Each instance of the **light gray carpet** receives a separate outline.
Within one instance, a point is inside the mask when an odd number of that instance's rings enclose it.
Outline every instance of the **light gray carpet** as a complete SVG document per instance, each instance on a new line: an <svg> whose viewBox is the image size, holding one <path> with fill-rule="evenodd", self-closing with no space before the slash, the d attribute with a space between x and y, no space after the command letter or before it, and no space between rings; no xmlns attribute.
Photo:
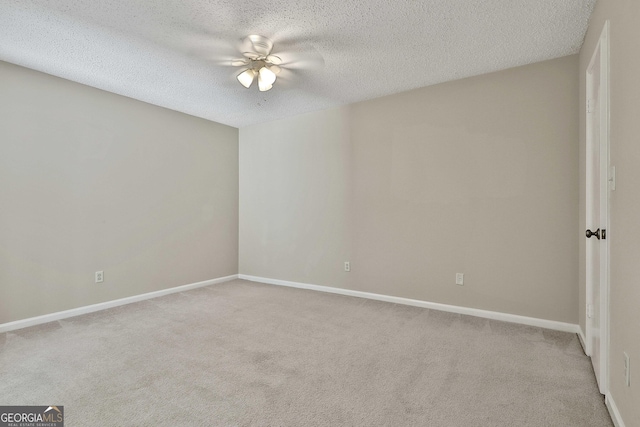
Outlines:
<svg viewBox="0 0 640 427"><path fill-rule="evenodd" d="M481 426L612 426L602 396L598 392L589 360L582 352L576 335L388 303L254 283L238 280L0 335L0 405L64 405L67 426Z"/></svg>

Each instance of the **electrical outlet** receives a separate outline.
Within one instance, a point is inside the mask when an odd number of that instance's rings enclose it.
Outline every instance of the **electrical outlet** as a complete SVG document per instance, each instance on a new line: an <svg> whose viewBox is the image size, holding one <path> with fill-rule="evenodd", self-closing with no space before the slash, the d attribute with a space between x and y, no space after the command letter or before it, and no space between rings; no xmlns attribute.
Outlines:
<svg viewBox="0 0 640 427"><path fill-rule="evenodd" d="M348 262L344 262L344 271L346 272L350 272L351 270L350 266L350 262L346 261Z"/></svg>
<svg viewBox="0 0 640 427"><path fill-rule="evenodd" d="M625 351L624 354L624 365L625 383L628 388L630 385L630 360L629 356Z"/></svg>
<svg viewBox="0 0 640 427"><path fill-rule="evenodd" d="M455 280L456 285L460 285L463 286L464 284L464 274L462 273L456 273Z"/></svg>
<svg viewBox="0 0 640 427"><path fill-rule="evenodd" d="M104 280L104 272L102 271L98 271L96 272L95 273L95 283L102 283Z"/></svg>

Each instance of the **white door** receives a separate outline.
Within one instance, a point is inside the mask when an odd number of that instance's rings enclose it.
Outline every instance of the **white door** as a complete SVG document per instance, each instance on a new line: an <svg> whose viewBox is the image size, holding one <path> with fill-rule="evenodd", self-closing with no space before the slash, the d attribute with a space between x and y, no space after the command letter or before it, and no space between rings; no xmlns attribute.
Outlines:
<svg viewBox="0 0 640 427"><path fill-rule="evenodd" d="M587 350L591 358L601 394L607 393L608 369L608 267L609 263L608 252L609 243L608 222L609 171L609 125L608 74L608 21L587 70L587 141L586 164L586 269L587 291Z"/></svg>

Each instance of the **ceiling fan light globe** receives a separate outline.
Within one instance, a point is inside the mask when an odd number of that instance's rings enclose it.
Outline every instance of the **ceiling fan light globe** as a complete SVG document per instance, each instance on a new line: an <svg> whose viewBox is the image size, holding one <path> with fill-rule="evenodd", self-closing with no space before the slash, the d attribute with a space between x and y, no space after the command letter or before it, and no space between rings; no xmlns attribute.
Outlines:
<svg viewBox="0 0 640 427"><path fill-rule="evenodd" d="M237 80L246 88L249 88L253 82L256 75L256 74L255 70L251 69L247 69L241 73L237 76Z"/></svg>
<svg viewBox="0 0 640 427"><path fill-rule="evenodd" d="M268 85L272 85L276 80L276 74L268 68L266 67L262 67L259 71L259 78L264 84Z"/></svg>
<svg viewBox="0 0 640 427"><path fill-rule="evenodd" d="M272 88L272 84L267 81L264 79L262 77L259 73L257 78L259 91L264 92L269 90Z"/></svg>

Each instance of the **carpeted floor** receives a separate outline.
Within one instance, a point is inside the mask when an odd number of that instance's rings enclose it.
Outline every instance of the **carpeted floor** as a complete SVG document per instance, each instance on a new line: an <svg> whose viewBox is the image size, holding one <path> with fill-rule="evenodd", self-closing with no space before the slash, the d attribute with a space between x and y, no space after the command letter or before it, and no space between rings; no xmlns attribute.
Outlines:
<svg viewBox="0 0 640 427"><path fill-rule="evenodd" d="M590 363L573 334L376 301L237 280L0 335L0 405L64 405L66 426L508 426L612 426L602 396L598 392Z"/></svg>

